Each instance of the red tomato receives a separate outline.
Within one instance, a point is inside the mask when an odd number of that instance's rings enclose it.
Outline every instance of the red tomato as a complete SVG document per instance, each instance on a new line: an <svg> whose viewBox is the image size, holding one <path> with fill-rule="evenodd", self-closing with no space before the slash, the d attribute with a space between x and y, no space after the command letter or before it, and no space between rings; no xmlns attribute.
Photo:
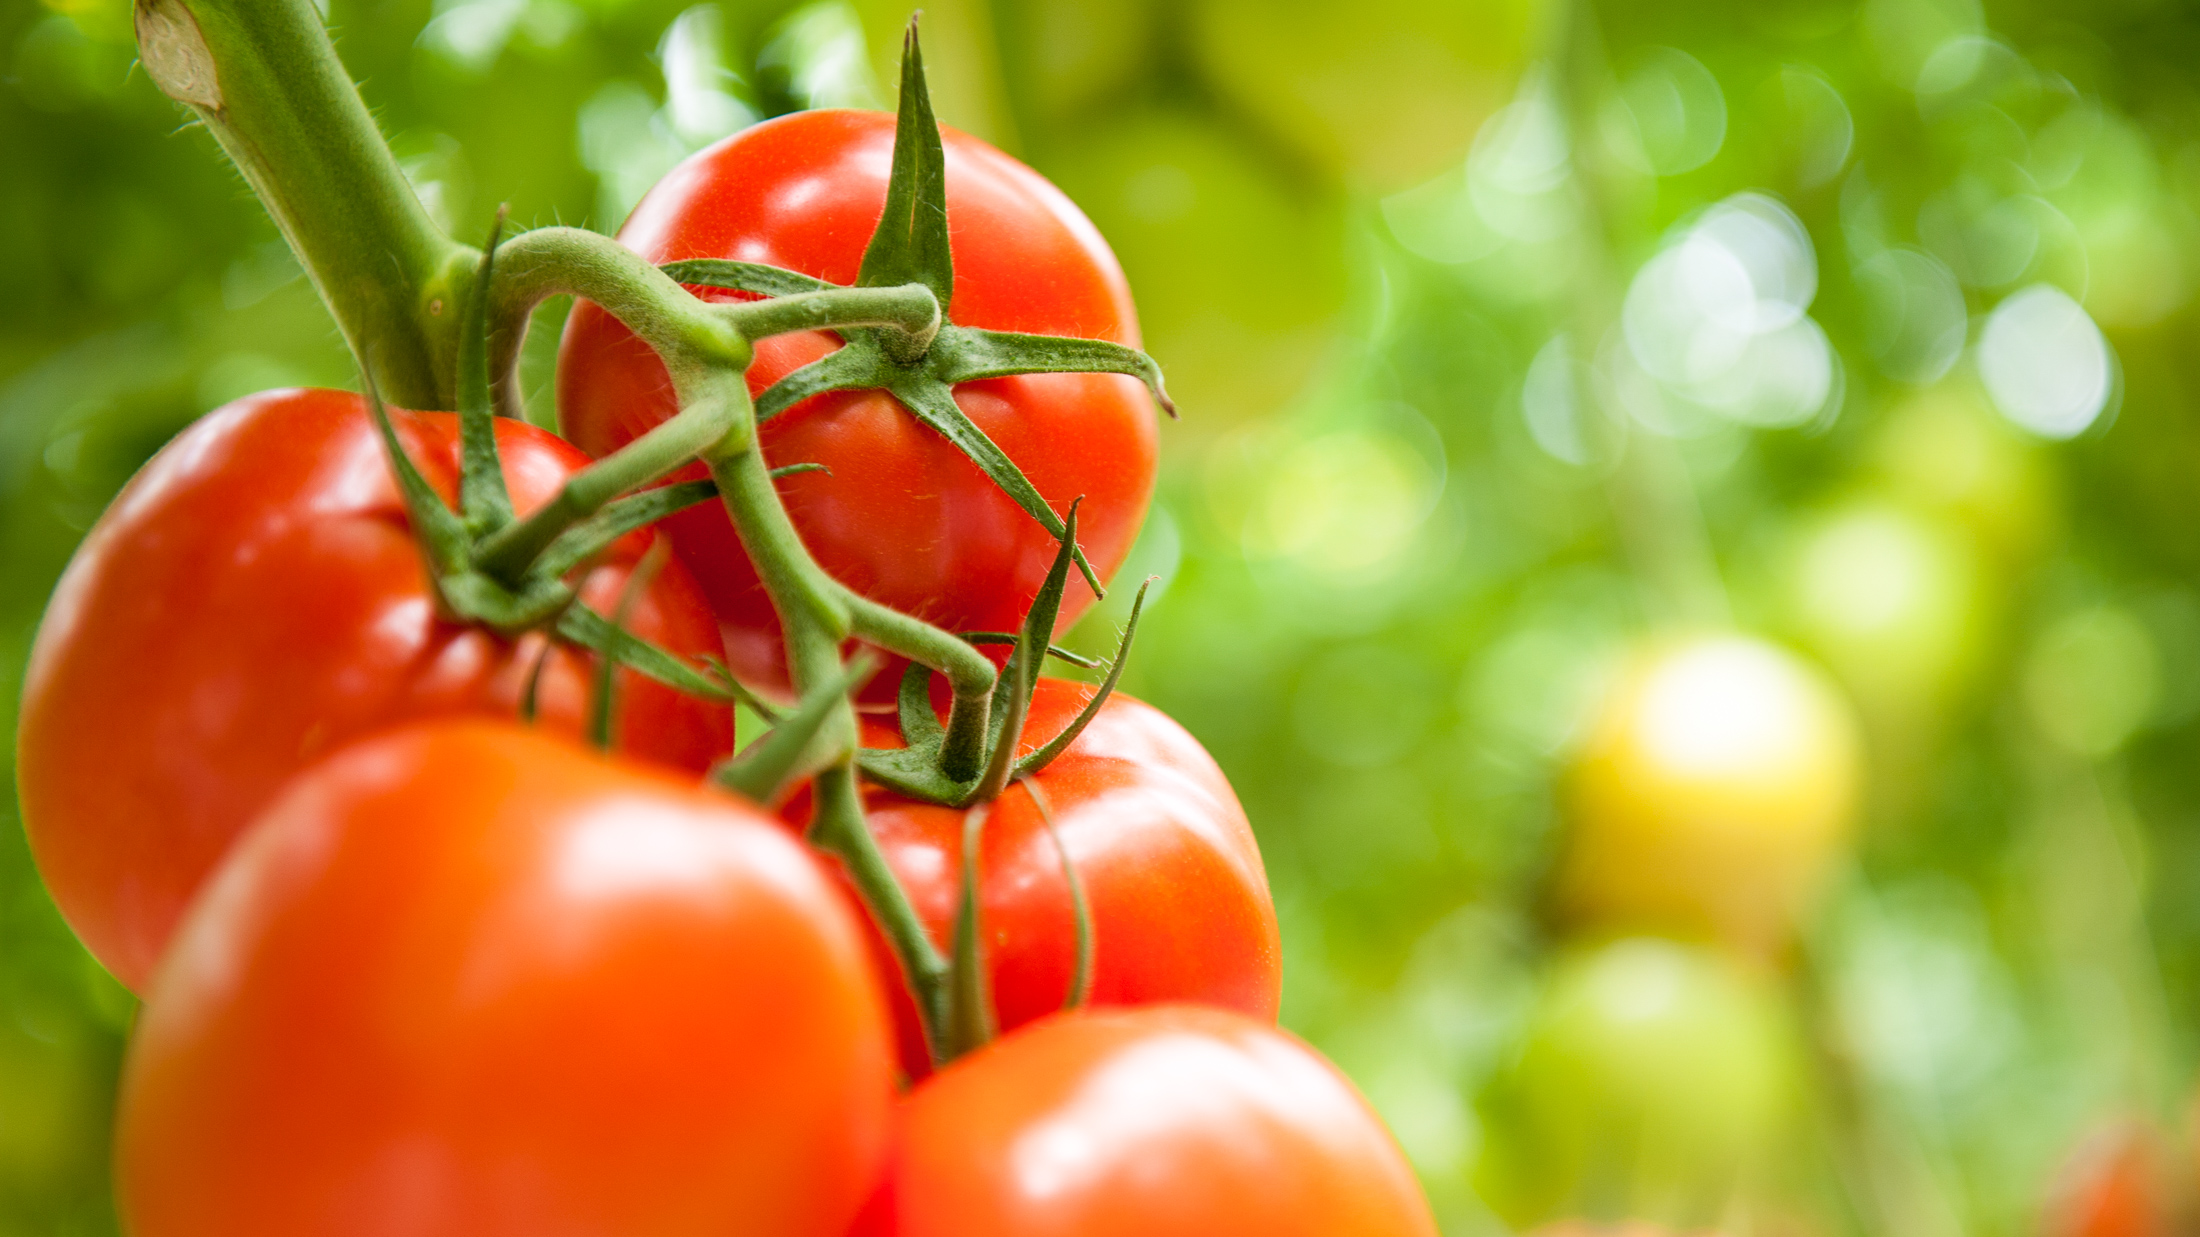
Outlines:
<svg viewBox="0 0 2200 1237"><path fill-rule="evenodd" d="M816 396L764 423L761 440L771 464L821 463L831 471L791 475L778 483L789 513L812 553L833 577L877 601L956 631L1017 629L1057 551L1053 539L950 444L882 391L855 391ZM651 261L726 258L777 265L837 283L853 284L869 237L882 212L895 124L891 114L819 109L752 127L690 158L650 191L618 237ZM1139 343L1134 311L1121 270L1098 233L1070 201L1029 168L973 137L943 129L955 275L951 317L960 326ZM1121 565L1143 518L1154 481L1156 437L1153 406L1137 380L1117 375L1044 374L971 382L957 388L957 402L1059 512L1081 495L1080 541L1103 577ZM582 303L569 318L560 356L559 416L567 435L591 454L604 455L669 416L675 407L668 377L654 354L600 308ZM723 512L697 508L667 521L667 529L722 619L735 673L757 684L785 682L777 618ZM834 336L813 332L761 340L748 378L755 393L838 346ZM1065 628L1093 599L1074 577L1060 614ZM873 680L890 700L896 676L890 671Z"/></svg>
<svg viewBox="0 0 2200 1237"><path fill-rule="evenodd" d="M2160 1237L2171 1230L2159 1138L2137 1122L2118 1122L2095 1131L2072 1154L2061 1169L2047 1207L2044 1231L2051 1237Z"/></svg>
<svg viewBox="0 0 2200 1237"><path fill-rule="evenodd" d="M1437 1230L1412 1170L1379 1119L1335 1067L1285 1032L1233 1013L1193 1005L1059 1014L959 1060L905 1098L897 1114L895 1146L884 1185L853 1232L861 1237L1372 1237L1433 1237Z"/></svg>
<svg viewBox="0 0 2200 1237"><path fill-rule="evenodd" d="M31 658L21 716L18 767L26 827L47 888L86 946L127 985L141 989L185 903L240 830L290 776L324 751L398 720L456 713L514 714L543 638L512 640L438 619L421 555L363 400L346 392L294 389L251 396L208 415L171 442L121 493L79 550L50 603ZM623 671L617 741L625 751L698 770L731 748L731 713ZM634 632L692 658L721 647L709 612L686 572L669 563L629 616ZM547 432L500 419L498 436L515 505L525 511L544 501L587 458ZM592 690L593 658L553 652L538 689L543 724L577 734ZM446 498L455 491L458 451L453 415L392 413L416 462ZM583 597L610 610L645 537L624 541L586 581Z"/></svg>
<svg viewBox="0 0 2200 1237"><path fill-rule="evenodd" d="M980 860L987 967L1000 1028L1005 1032L1063 1008L1078 959L1074 910L1061 865L1065 848L1085 890L1094 945L1088 999L1101 1006L1191 1001L1223 1006L1273 1023L1281 994L1277 922L1256 840L1230 785L1204 749L1176 722L1145 703L1116 692L1071 747L1033 778L1053 813L1062 847L1058 849L1027 790L1013 785L987 809ZM941 949L949 948L960 889L964 811L912 800L876 787L867 787L868 819L882 851ZM1059 734L1094 691L1082 683L1041 679L1020 747L1026 754ZM913 997L898 984L893 995L903 1066L915 1078L930 1071ZM899 731L883 718L866 717L864 743L873 747L900 747ZM806 794L788 805L789 819L807 824L810 809ZM882 939L875 938L885 974L897 973Z"/></svg>
<svg viewBox="0 0 2200 1237"><path fill-rule="evenodd" d="M118 1193L129 1231L151 1237L348 1233L360 1237L732 1234L797 1237L841 1232L878 1177L893 1106L889 1032L859 927L821 865L764 815L661 774L502 722L449 720L406 727L348 748L292 781L193 905L154 981L125 1069L118 1140Z"/></svg>

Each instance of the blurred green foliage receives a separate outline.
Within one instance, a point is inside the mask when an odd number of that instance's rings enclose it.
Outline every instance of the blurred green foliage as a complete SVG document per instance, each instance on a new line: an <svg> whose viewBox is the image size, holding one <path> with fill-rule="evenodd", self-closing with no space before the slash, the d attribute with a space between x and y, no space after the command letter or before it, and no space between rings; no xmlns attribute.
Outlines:
<svg viewBox="0 0 2200 1237"><path fill-rule="evenodd" d="M1126 575L1163 577L1128 682L1198 733L1234 779L1259 830L1285 925L1287 1022L1341 1060L1390 1119L1455 1234L1579 1214L1784 1233L2014 1234L2036 1230L2063 1163L2094 1129L2134 1122L2182 1165L2200 1002L2200 541L2189 534L2200 455L2192 286L2200 269L2200 19L2154 0L1692 0L1660 5L1401 0L950 0L926 8L941 115L1033 162L1079 200L1118 249L1188 421L1167 429L1161 498ZM136 72L123 0L9 0L0 25L0 707L11 717L37 616L72 547L132 470L189 420L233 396L283 383L349 384L350 360L274 230L215 148ZM879 103L904 4L760 0L332 0L338 44L435 217L470 238L508 201L516 221L611 227L676 160L744 124L797 107ZM1563 769L1620 656L1654 632L1730 625L1785 642L1836 677L1864 720L1868 754L1859 842L1792 946L1750 957L1703 942L1566 939L1546 913L1546 877L1566 821ZM16 824L0 825L0 1233L98 1233L112 1228L101 1149L130 999L80 951L45 900ZM529 347L530 414L545 419L555 306ZM1075 638L1108 645L1130 590L1118 590Z"/></svg>

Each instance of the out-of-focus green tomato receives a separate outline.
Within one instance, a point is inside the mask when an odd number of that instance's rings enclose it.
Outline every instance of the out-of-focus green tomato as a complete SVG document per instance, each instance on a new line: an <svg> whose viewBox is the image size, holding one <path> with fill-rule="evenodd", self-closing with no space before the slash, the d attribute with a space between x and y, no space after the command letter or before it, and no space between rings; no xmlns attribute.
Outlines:
<svg viewBox="0 0 2200 1237"><path fill-rule="evenodd" d="M1991 410L1970 378L1950 379L1922 392L1891 413L1870 447L1871 466L1891 492L1919 510L1947 515L1971 531L1996 560L2020 563L2033 555L2056 517L2052 481L2036 446Z"/></svg>
<svg viewBox="0 0 2200 1237"><path fill-rule="evenodd" d="M1041 168L1090 215L1123 263L1137 302L1147 350L1164 365L1169 387L1193 424L1210 430L1275 409L1296 394L1321 356L1345 289L1342 219L1334 203L1311 200L1211 119L1185 111L1147 111L1093 126Z"/></svg>
<svg viewBox="0 0 2200 1237"><path fill-rule="evenodd" d="M1567 922L1719 937L1746 950L1768 953L1779 949L1849 836L1860 777L1859 741L1852 711L1828 680L1787 651L1756 638L1721 633L1651 646L1622 672L1594 722L1567 779L1567 833L1555 891L1558 912Z"/></svg>
<svg viewBox="0 0 2200 1237"><path fill-rule="evenodd" d="M1221 93L1344 180L1382 193L1421 183L1463 157L1479 126L1510 95L1541 0L1364 0L1346 5L1327 0L1201 0L1193 9L1192 28L1199 65Z"/></svg>
<svg viewBox="0 0 2200 1237"><path fill-rule="evenodd" d="M51 1198L92 1179L104 1160L108 1127L105 1116L112 1069L74 1026L37 1034L14 1011L0 1005L0 1200Z"/></svg>
<svg viewBox="0 0 2200 1237"><path fill-rule="evenodd" d="M1980 664L1983 569L1968 531L1926 518L1883 498L1865 497L1842 504L1802 524L1780 558L1788 573L1783 589L1792 627L1836 670L1871 713L1905 719L1933 714Z"/></svg>
<svg viewBox="0 0 2200 1237"><path fill-rule="evenodd" d="M1519 1227L1560 1216L1639 1217L1681 1227L1703 1225L1721 1214L1760 1158L1774 1154L1800 1089L1797 1035L1772 983L1717 951L1643 936L1615 941L1561 957L1528 1016L1515 1059L1495 1077L1481 1100L1486 1135L1475 1170L1476 1188L1498 1214Z"/></svg>

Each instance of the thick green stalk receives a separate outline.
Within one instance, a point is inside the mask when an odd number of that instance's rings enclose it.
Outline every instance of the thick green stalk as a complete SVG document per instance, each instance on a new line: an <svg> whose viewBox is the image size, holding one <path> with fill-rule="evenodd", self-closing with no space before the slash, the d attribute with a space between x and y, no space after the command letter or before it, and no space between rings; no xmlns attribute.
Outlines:
<svg viewBox="0 0 2200 1237"><path fill-rule="evenodd" d="M812 560L787 516L754 438L753 413L744 397L738 406L747 432L729 435L723 448L704 453L739 537L775 605L785 633L790 670L798 690L807 690L841 675L840 645L851 632L845 591ZM943 1051L948 1009L948 964L931 939L904 890L884 860L865 821L854 766L856 734L853 708L844 699L823 731L845 754L818 774L814 786L816 809L810 836L816 845L838 856L894 950L921 1011L936 1058Z"/></svg>
<svg viewBox="0 0 2200 1237"><path fill-rule="evenodd" d="M579 228L551 227L522 233L501 246L489 310L493 351L491 366L507 404L516 399L516 384L510 381L531 312L543 299L567 293L594 302L630 329L663 359L683 407L694 401L698 386L709 382L714 374L746 369L751 353L746 339L734 325L649 262L611 238Z"/></svg>
<svg viewBox="0 0 2200 1237"><path fill-rule="evenodd" d="M899 332L919 357L937 335L943 321L938 302L928 287L915 283L883 288L838 288L773 297L765 300L719 304L715 310L750 340L801 330L877 327Z"/></svg>
<svg viewBox="0 0 2200 1237"><path fill-rule="evenodd" d="M206 124L273 216L385 398L411 408L454 408L460 308L478 252L445 236L428 217L340 62L311 0L137 0L135 18L142 63L152 81Z"/></svg>

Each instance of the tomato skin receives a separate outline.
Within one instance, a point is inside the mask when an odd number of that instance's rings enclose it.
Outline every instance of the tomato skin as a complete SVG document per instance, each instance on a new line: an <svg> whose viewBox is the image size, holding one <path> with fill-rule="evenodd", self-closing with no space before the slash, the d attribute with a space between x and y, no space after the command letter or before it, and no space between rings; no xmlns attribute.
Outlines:
<svg viewBox="0 0 2200 1237"><path fill-rule="evenodd" d="M1158 709L1117 692L1070 748L1031 779L1045 796L1086 896L1094 945L1088 1000L1104 1007L1187 1001L1224 1007L1272 1023L1280 1000L1280 946L1274 909L1255 837L1227 780L1198 742ZM1077 957L1074 910L1058 849L1027 790L1012 786L988 808L980 847L981 909L988 973L999 1026L1005 1032L1060 1010L1069 994ZM965 811L908 799L881 788L866 787L867 817L881 850L940 948L949 949L959 892ZM1060 733L1095 690L1068 680L1041 679L1019 750L1028 753ZM897 983L892 997L904 1071L919 1078L931 1068L912 996ZM884 718L865 718L865 745L899 748L901 736ZM790 820L806 825L810 809L806 796L787 805ZM884 975L898 973L881 937L875 938Z"/></svg>
<svg viewBox="0 0 2200 1237"><path fill-rule="evenodd" d="M877 601L956 631L1017 629L1057 549L1051 537L950 444L882 391L815 396L764 423L760 439L773 466L814 461L831 470L784 477L777 486L807 546L830 575ZM653 262L722 257L777 265L841 284L854 283L869 236L882 212L895 118L886 113L817 109L759 124L691 157L651 190L619 232L619 240ZM967 327L1140 342L1127 284L1103 239L1071 202L1029 168L973 137L943 129L948 210L955 239L952 320ZM1059 512L1082 495L1079 541L1103 578L1122 563L1143 519L1155 480L1156 428L1152 402L1136 380L1119 375L1041 374L972 382L957 387L957 402ZM668 417L675 407L669 380L655 355L598 306L582 302L569 318L559 356L559 410L564 433L594 456L609 452ZM776 686L785 680L776 615L723 512L694 509L665 525L725 625L731 666L746 681ZM810 332L759 340L749 380L756 393L837 346L832 335ZM1073 580L1060 613L1064 629L1094 600L1081 580ZM895 674L874 680L890 702ZM697 289L714 300L738 294Z"/></svg>
<svg viewBox="0 0 2200 1237"><path fill-rule="evenodd" d="M1264 1023L1223 1010L1183 1005L1061 1013L964 1057L912 1092L897 1110L895 1145L885 1184L853 1231L854 1237L1229 1237L1434 1237L1436 1227L1414 1174L1382 1123L1341 1073L1296 1038Z"/></svg>
<svg viewBox="0 0 2200 1237"><path fill-rule="evenodd" d="M425 568L364 401L344 391L294 390L259 393L209 414L164 448L121 493L78 551L48 608L29 666L19 736L19 775L27 832L49 891L81 939L124 984L140 991L187 900L237 834L292 773L349 739L404 719L460 713L514 714L543 638L506 639L438 619ZM627 752L698 770L732 747L731 713L623 671L617 745ZM713 621L685 570L668 563L630 616L633 631L692 658L720 648ZM500 419L498 435L515 504L522 512L542 503L587 457L533 426ZM557 651L546 665L537 696L544 726L578 734L592 691L593 659ZM451 414L392 413L421 471L449 498L457 483L456 425ZM608 611L647 535L622 541L583 585L584 598Z"/></svg>
<svg viewBox="0 0 2200 1237"><path fill-rule="evenodd" d="M804 1235L842 1231L877 1178L893 1106L889 1032L860 930L823 867L763 814L655 771L507 723L458 719L411 726L363 741L300 775L257 823L190 911L148 997L125 1070L118 1137L118 1193L129 1230L145 1237L328 1233L417 1237L560 1233Z"/></svg>

